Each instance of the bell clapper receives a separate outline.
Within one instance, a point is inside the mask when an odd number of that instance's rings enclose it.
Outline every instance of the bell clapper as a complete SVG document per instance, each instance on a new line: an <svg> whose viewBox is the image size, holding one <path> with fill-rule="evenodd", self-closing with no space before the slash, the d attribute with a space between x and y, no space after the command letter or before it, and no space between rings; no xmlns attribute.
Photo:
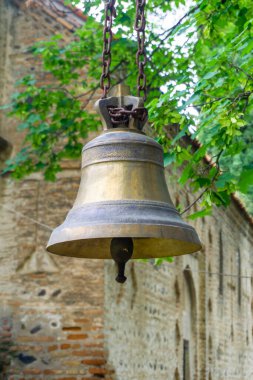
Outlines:
<svg viewBox="0 0 253 380"><path fill-rule="evenodd" d="M125 271L125 265L127 261L131 259L133 252L133 240L130 238L113 238L111 241L110 249L111 255L113 259L116 263L118 267L118 274L115 280L120 283L124 283L125 282L127 278L124 273Z"/></svg>

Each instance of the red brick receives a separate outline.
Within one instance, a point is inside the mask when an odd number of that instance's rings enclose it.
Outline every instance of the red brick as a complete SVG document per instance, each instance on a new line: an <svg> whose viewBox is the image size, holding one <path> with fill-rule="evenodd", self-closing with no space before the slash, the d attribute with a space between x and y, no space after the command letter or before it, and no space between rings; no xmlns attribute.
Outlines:
<svg viewBox="0 0 253 380"><path fill-rule="evenodd" d="M34 278L41 278L46 277L46 274L42 273L38 273L36 274L29 274L28 273L29 277Z"/></svg>
<svg viewBox="0 0 253 380"><path fill-rule="evenodd" d="M89 368L89 372L92 374L97 375L95 374L99 375L102 374L106 374L107 370L104 368L97 368L93 367L95 368Z"/></svg>
<svg viewBox="0 0 253 380"><path fill-rule="evenodd" d="M104 355L104 351L102 350L93 351L91 350L83 350L79 351L74 351L73 350L72 355L77 356L87 356L92 357L96 356L103 357Z"/></svg>
<svg viewBox="0 0 253 380"><path fill-rule="evenodd" d="M75 356L82 356L97 357L97 356L102 357L104 356L104 354L103 350L91 351L93 350L82 350L80 351L74 351L73 354Z"/></svg>
<svg viewBox="0 0 253 380"><path fill-rule="evenodd" d="M89 309L91 310L85 310L85 314L96 315L102 315L104 314L103 310L93 309Z"/></svg>
<svg viewBox="0 0 253 380"><path fill-rule="evenodd" d="M79 344L73 344L70 346L74 349L78 349L82 346Z"/></svg>
<svg viewBox="0 0 253 380"><path fill-rule="evenodd" d="M51 345L53 346L49 346L48 349L49 352L54 351L58 349L58 346L56 345Z"/></svg>
<svg viewBox="0 0 253 380"><path fill-rule="evenodd" d="M105 345L104 344L103 342L93 343L95 342L88 342L86 343L85 341L84 345L85 347L96 348L101 348Z"/></svg>
<svg viewBox="0 0 253 380"><path fill-rule="evenodd" d="M74 356L92 356L91 351L89 350L82 350L80 351L73 351L72 354Z"/></svg>
<svg viewBox="0 0 253 380"><path fill-rule="evenodd" d="M31 342L31 343L36 341L37 342L51 342L55 341L55 339L54 337L46 336L20 336L22 337L17 337L17 342Z"/></svg>
<svg viewBox="0 0 253 380"><path fill-rule="evenodd" d="M61 344L60 348L64 350L64 349L68 349L72 346L69 344Z"/></svg>
<svg viewBox="0 0 253 380"><path fill-rule="evenodd" d="M81 324L85 323L83 324L88 323L91 321L88 319L83 318L81 319L75 319L74 321L79 324L79 323Z"/></svg>
<svg viewBox="0 0 253 380"><path fill-rule="evenodd" d="M81 329L81 327L77 326L72 326L68 327L63 327L62 330L65 331L80 331Z"/></svg>
<svg viewBox="0 0 253 380"><path fill-rule="evenodd" d="M81 362L84 364L97 366L95 365L102 365L106 364L106 360L101 358L102 359L86 359Z"/></svg>
<svg viewBox="0 0 253 380"><path fill-rule="evenodd" d="M85 339L89 336L86 334L71 334L66 337L70 340L80 340Z"/></svg>

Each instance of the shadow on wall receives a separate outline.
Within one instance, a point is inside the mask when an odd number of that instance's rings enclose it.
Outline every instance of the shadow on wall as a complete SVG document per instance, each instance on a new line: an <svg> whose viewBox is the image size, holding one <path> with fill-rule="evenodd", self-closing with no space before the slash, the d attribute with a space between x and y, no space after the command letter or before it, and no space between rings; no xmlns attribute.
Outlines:
<svg viewBox="0 0 253 380"><path fill-rule="evenodd" d="M11 153L12 149L12 147L10 143L0 136L0 163L1 163L8 159Z"/></svg>

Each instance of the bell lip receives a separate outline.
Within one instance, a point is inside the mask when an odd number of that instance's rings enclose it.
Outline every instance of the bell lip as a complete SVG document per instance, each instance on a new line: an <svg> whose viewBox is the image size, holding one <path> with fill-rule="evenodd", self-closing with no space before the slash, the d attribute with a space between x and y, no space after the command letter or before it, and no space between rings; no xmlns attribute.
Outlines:
<svg viewBox="0 0 253 380"><path fill-rule="evenodd" d="M107 248L103 248L108 252L104 252L104 255L96 255L89 252L97 249L92 247L92 244L99 242L106 246L107 241L110 242L112 238L119 237L131 237L134 241L134 247L139 241L145 242L146 246L151 240L154 246L156 246L156 242L163 246L166 246L166 242L173 245L174 242L176 247L187 245L187 249L183 248L177 253L172 254L165 251L161 254L155 254L155 250L149 254L139 255L134 248L133 259L143 258L144 259L166 257L170 257L193 253L199 251L203 246L194 228L190 226L178 227L179 226L157 225L141 225L142 229L147 231L137 234L131 233L138 225L131 224L131 228L125 228L125 231L121 230L119 225L107 225L110 231L106 233L104 225L93 226L92 230L98 232L98 228L100 231L100 236L95 236L80 234L73 239L67 239L66 232L58 230L60 226L54 230L49 240L46 250L54 254L71 257L97 259L111 259L110 254L110 250ZM76 244L79 248L81 244L87 250L86 254L78 254L76 249L74 247ZM153 232L152 237L150 231L150 227ZM71 245L72 249L75 253L71 253ZM112 226L114 226L114 231L112 231ZM65 234L65 240L63 237ZM90 249L88 247L90 243ZM61 247L63 248L61 253ZM73 233L73 228L71 232Z"/></svg>
<svg viewBox="0 0 253 380"><path fill-rule="evenodd" d="M160 258L173 257L181 256L200 252L203 247L201 243L199 245L195 243L193 246L185 251L178 253L170 253L158 254L156 255L153 253L146 255L142 255L136 254L135 249L134 249L132 258L133 260L148 259ZM62 243L58 243L46 246L46 251L52 254L59 256L69 257L81 259L104 260L112 259L109 248L104 254L104 256L88 255L84 255L70 254L69 252L63 253L56 252L54 249L65 243L63 241ZM174 240L172 239L166 239L152 238L148 237L146 238L132 238L134 242L134 247L137 240L144 240L144 239L148 242L151 240L158 240L156 241L165 240L163 241ZM79 242L89 240L98 240L95 238L91 239L87 239L71 241L72 242ZM111 242L111 238L100 238L100 240L106 240Z"/></svg>

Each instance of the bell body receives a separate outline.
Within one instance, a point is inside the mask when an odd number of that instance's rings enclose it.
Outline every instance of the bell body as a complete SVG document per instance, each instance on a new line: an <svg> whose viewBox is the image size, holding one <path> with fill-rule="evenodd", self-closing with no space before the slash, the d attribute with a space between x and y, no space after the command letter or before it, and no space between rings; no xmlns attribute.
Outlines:
<svg viewBox="0 0 253 380"><path fill-rule="evenodd" d="M56 254L77 257L111 259L110 245L113 238L132 238L134 247L132 258L156 258L180 255L195 252L201 248L201 244L195 230L185 222L181 218L171 201L165 180L162 146L138 130L126 128L110 128L84 146L82 154L82 173L79 191L73 207L68 214L64 223L54 230L48 243L47 250Z"/></svg>

